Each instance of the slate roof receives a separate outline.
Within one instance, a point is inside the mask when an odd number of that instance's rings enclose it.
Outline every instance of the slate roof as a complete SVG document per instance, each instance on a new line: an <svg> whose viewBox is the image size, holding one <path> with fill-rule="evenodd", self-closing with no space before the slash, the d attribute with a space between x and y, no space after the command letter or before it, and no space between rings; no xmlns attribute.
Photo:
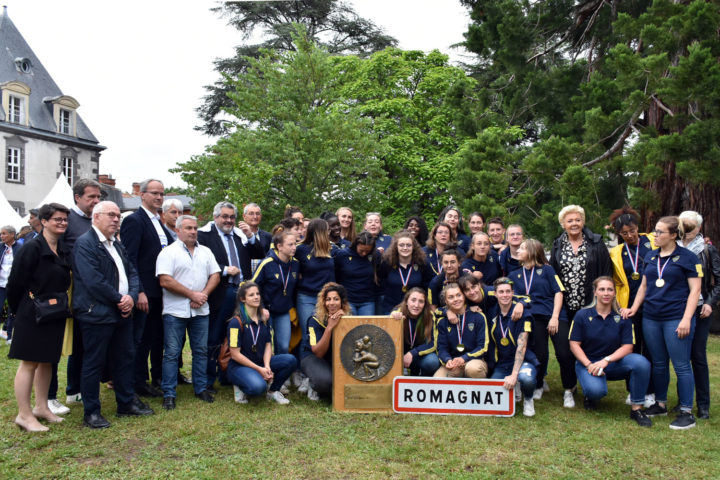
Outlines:
<svg viewBox="0 0 720 480"><path fill-rule="evenodd" d="M3 11L0 15L0 83L11 81L18 81L27 85L31 90L27 110L29 114L30 128L20 125L3 123L3 128L16 130L20 133L40 134L44 137L60 142L79 143L91 148L104 149L78 114L76 117L76 127L77 137L64 135L57 132L57 126L53 117L53 102L43 100L56 98L64 95L8 16L7 7L3 7ZM31 66L29 72L25 73L17 66L18 59L29 59ZM5 114L0 107L0 120L5 120Z"/></svg>

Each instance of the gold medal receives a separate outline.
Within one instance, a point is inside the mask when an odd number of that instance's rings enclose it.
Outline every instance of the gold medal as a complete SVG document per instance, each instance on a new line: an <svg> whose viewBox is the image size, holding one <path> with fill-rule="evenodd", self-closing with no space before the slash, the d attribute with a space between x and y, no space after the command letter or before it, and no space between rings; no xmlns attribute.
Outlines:
<svg viewBox="0 0 720 480"><path fill-rule="evenodd" d="M456 346L456 350L460 353L463 353L465 351L465 347L464 344L461 343Z"/></svg>
<svg viewBox="0 0 720 480"><path fill-rule="evenodd" d="M407 286L403 286L402 288L402 292L405 293L407 292Z"/></svg>
<svg viewBox="0 0 720 480"><path fill-rule="evenodd" d="M508 346L510 342L509 342L508 338L504 337L503 337L500 342L502 346Z"/></svg>
<svg viewBox="0 0 720 480"><path fill-rule="evenodd" d="M660 278L658 279L657 279L655 283L656 287L661 288L665 285L665 283L664 279Z"/></svg>
<svg viewBox="0 0 720 480"><path fill-rule="evenodd" d="M631 276L632 280L639 280L640 278L640 274L637 272L633 272Z"/></svg>
<svg viewBox="0 0 720 480"><path fill-rule="evenodd" d="M254 345L252 345L251 351L254 353L258 352L257 351L257 347L254 343Z"/></svg>

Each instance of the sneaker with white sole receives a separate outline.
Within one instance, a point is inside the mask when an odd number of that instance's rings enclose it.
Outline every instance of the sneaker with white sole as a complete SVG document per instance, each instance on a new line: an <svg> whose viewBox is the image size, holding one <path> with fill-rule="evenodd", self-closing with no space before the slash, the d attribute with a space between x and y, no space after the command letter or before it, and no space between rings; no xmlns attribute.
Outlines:
<svg viewBox="0 0 720 480"><path fill-rule="evenodd" d="M63 415L69 413L70 409L66 406L61 403L56 399L48 400L48 407L53 414L58 415Z"/></svg>
<svg viewBox="0 0 720 480"><path fill-rule="evenodd" d="M534 390L533 396L533 400L540 400L542 397L543 393L543 389L542 387Z"/></svg>
<svg viewBox="0 0 720 480"><path fill-rule="evenodd" d="M533 398L529 398L525 397L523 401L523 415L529 417L535 416L534 402Z"/></svg>
<svg viewBox="0 0 720 480"><path fill-rule="evenodd" d="M243 404L247 404L248 402L246 395L237 385L233 385L234 396L234 400L236 403Z"/></svg>
<svg viewBox="0 0 720 480"><path fill-rule="evenodd" d="M655 395L654 393L652 394L647 394L645 397L644 407L647 408L651 407L655 402Z"/></svg>
<svg viewBox="0 0 720 480"><path fill-rule="evenodd" d="M307 396L309 400L313 401L317 401L321 400L319 395L313 388L308 385Z"/></svg>
<svg viewBox="0 0 720 480"><path fill-rule="evenodd" d="M78 394L68 395L66 397L66 403L67 405L80 404L82 403L82 396L79 392Z"/></svg>
<svg viewBox="0 0 720 480"><path fill-rule="evenodd" d="M297 389L302 384L303 376L300 371L294 371L290 378L292 385L296 387Z"/></svg>
<svg viewBox="0 0 720 480"><path fill-rule="evenodd" d="M631 394L628 394L626 398L625 403L627 405L632 405L631 396Z"/></svg>
<svg viewBox="0 0 720 480"><path fill-rule="evenodd" d="M290 401L286 398L284 396L280 391L275 391L273 392L268 392L266 396L267 396L267 399L275 402L281 405L286 405L290 403Z"/></svg>
<svg viewBox="0 0 720 480"><path fill-rule="evenodd" d="M674 420L670 423L669 428L675 430L684 430L692 428L696 426L696 421L694 415L690 412L681 411Z"/></svg>
<svg viewBox="0 0 720 480"><path fill-rule="evenodd" d="M575 407L575 403L574 399L573 392L572 390L565 390L564 394L563 395L563 407L566 408L573 408Z"/></svg>
<svg viewBox="0 0 720 480"><path fill-rule="evenodd" d="M298 392L301 393L308 393L310 388L309 382L309 378L305 377L304 377L299 387L298 388Z"/></svg>
<svg viewBox="0 0 720 480"><path fill-rule="evenodd" d="M290 392L290 387L289 389L290 383L290 381L288 380L282 385L279 391L284 395L288 395Z"/></svg>
<svg viewBox="0 0 720 480"><path fill-rule="evenodd" d="M666 406L662 406L656 402L654 404L644 410L643 413L649 417L660 416L667 416L667 410Z"/></svg>
<svg viewBox="0 0 720 480"><path fill-rule="evenodd" d="M6 330L0 330L0 338L4 340L7 340L8 338L8 334Z"/></svg>
<svg viewBox="0 0 720 480"><path fill-rule="evenodd" d="M544 392L549 392L550 390L550 388L547 382L544 379L542 388Z"/></svg>

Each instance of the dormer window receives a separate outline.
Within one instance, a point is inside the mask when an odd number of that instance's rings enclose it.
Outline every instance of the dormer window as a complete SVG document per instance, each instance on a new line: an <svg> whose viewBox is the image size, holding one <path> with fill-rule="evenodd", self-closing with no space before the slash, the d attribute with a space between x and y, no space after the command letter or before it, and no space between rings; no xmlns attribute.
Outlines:
<svg viewBox="0 0 720 480"><path fill-rule="evenodd" d="M2 106L5 113L5 122L27 126L29 125L28 111L30 88L24 83L16 81L11 81L0 84L0 88L2 91Z"/></svg>
<svg viewBox="0 0 720 480"><path fill-rule="evenodd" d="M77 136L77 117L76 110L80 104L72 97L63 95L54 97L47 97L43 99L44 102L53 104L53 117L56 124L57 132L66 135Z"/></svg>

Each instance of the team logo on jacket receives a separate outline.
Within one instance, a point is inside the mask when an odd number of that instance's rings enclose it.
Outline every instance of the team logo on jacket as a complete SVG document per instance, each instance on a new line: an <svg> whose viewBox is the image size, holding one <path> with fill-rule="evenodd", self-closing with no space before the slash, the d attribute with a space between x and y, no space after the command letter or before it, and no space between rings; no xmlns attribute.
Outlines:
<svg viewBox="0 0 720 480"><path fill-rule="evenodd" d="M448 329L448 333L451 332L451 326L448 326L447 331Z"/></svg>
<svg viewBox="0 0 720 480"><path fill-rule="evenodd" d="M292 275L294 279L297 278L297 272L292 272Z"/></svg>
<svg viewBox="0 0 720 480"><path fill-rule="evenodd" d="M593 318L592 316L589 316L588 319L589 322L591 322Z"/></svg>
<svg viewBox="0 0 720 480"><path fill-rule="evenodd" d="M308 260L312 259L311 258L311 254L308 254L307 257Z"/></svg>
<svg viewBox="0 0 720 480"><path fill-rule="evenodd" d="M351 261L353 257L351 255L350 257L349 255L348 260Z"/></svg>
<svg viewBox="0 0 720 480"><path fill-rule="evenodd" d="M469 323L468 326L469 330L471 331L475 330L474 329L475 324L473 323Z"/></svg>
<svg viewBox="0 0 720 480"><path fill-rule="evenodd" d="M538 275L542 275L542 271L543 273L542 269L537 269L536 272Z"/></svg>
<svg viewBox="0 0 720 480"><path fill-rule="evenodd" d="M416 271L418 270L418 265L416 264L414 265L413 266L413 270Z"/></svg>
<svg viewBox="0 0 720 480"><path fill-rule="evenodd" d="M650 249L651 249L651 245L650 242L646 242L645 244L644 242L644 247Z"/></svg>
<svg viewBox="0 0 720 480"><path fill-rule="evenodd" d="M621 319L620 315L615 315L614 318L615 322L618 323L619 323Z"/></svg>
<svg viewBox="0 0 720 480"><path fill-rule="evenodd" d="M277 272L275 275L276 280L277 279L279 278L279 274Z"/></svg>
<svg viewBox="0 0 720 480"><path fill-rule="evenodd" d="M680 257L678 256L674 256L672 259L673 262L677 262L678 261Z"/></svg>

